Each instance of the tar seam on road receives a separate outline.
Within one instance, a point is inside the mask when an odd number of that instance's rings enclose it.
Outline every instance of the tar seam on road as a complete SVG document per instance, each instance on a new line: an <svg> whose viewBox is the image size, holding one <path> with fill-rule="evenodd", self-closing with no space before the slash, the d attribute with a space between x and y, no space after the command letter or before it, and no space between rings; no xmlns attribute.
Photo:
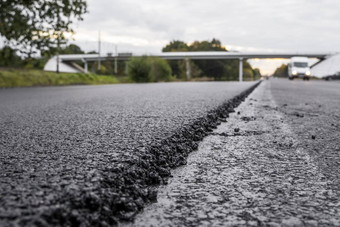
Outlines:
<svg viewBox="0 0 340 227"><path fill-rule="evenodd" d="M103 175L100 187L105 188L110 188L110 184L115 184L115 188L120 183L119 188L130 196L122 199L119 194L111 194L111 198L107 198L111 203L111 209L119 221L131 221L140 210L149 202L155 202L157 198L156 186L162 184L166 184L168 179L171 175L170 169L186 164L186 159L189 153L196 149L199 142L228 116L228 113L233 112L235 108L260 84L260 81L244 92L223 104L219 107L211 111L205 116L196 120L193 124L179 130L167 139L161 141L157 144L154 144L146 149L138 159L107 172ZM112 216L101 218L114 218ZM113 204L112 201L118 201Z"/></svg>

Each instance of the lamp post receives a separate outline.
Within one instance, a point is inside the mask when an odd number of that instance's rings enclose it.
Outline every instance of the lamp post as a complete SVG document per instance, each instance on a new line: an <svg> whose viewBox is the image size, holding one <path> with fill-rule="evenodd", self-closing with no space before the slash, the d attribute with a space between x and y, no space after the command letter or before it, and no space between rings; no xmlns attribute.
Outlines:
<svg viewBox="0 0 340 227"><path fill-rule="evenodd" d="M101 64L100 58L101 44L101 34L99 30L98 37L98 64L97 71L100 72Z"/></svg>
<svg viewBox="0 0 340 227"><path fill-rule="evenodd" d="M57 38L57 60L56 69L56 73L59 73L59 62L60 58L59 60L59 54L60 46L59 35Z"/></svg>

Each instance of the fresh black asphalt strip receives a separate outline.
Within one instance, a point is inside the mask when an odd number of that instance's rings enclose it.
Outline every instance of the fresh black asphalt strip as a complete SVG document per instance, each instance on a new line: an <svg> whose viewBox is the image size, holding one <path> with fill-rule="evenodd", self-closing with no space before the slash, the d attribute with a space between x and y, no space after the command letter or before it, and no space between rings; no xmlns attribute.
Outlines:
<svg viewBox="0 0 340 227"><path fill-rule="evenodd" d="M56 225L88 226L99 225L114 225L123 220L131 220L143 207L156 199L156 186L166 182L170 174L170 169L185 164L187 155L197 148L198 142L218 125L258 84L254 82L236 83L212 82L214 83L171 83L128 85L87 86L9 89L0 90L0 155L1 159L0 172L0 226L15 225L37 226Z"/></svg>

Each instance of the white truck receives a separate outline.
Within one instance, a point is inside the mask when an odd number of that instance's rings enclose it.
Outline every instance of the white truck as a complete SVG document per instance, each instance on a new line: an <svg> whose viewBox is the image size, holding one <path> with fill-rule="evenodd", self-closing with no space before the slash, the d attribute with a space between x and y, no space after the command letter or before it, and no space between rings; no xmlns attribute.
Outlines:
<svg viewBox="0 0 340 227"><path fill-rule="evenodd" d="M292 57L289 64L288 65L288 76L290 80L293 80L295 78L303 78L303 80L309 80L311 75L311 73L307 57Z"/></svg>

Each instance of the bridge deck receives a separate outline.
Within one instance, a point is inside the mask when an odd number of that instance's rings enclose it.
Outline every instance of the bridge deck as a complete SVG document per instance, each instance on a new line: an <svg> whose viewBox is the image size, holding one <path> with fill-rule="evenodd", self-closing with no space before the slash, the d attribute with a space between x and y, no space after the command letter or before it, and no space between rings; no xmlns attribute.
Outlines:
<svg viewBox="0 0 340 227"><path fill-rule="evenodd" d="M289 58L297 56L300 56L314 58L318 58L322 59L333 54L329 53L255 53L235 52L213 51L199 52L195 51L193 52L166 52L155 54L120 54L108 56L103 56L105 55L98 56L98 54L91 54L69 55L60 55L59 57L61 61L73 61L80 60L89 61L108 60L113 60L117 58L119 60L126 60L132 57L132 56L139 57L144 55L158 57L169 60L180 60L188 58L191 59L237 59L266 58Z"/></svg>

